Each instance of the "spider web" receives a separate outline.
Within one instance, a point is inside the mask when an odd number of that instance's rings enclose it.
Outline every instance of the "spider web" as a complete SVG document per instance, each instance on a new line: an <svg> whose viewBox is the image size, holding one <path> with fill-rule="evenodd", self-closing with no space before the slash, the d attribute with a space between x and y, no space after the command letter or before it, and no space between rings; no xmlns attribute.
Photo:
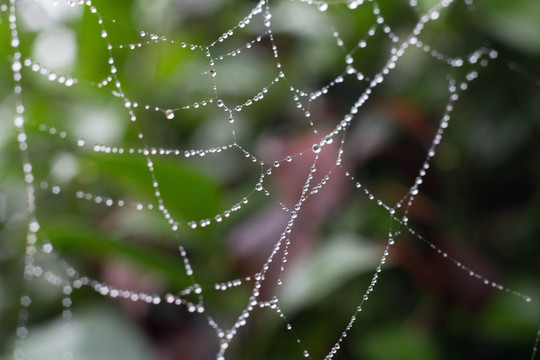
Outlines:
<svg viewBox="0 0 540 360"><path fill-rule="evenodd" d="M195 25L187 19L205 5L192 4L177 11L195 31L173 31L175 25L149 21L141 31L123 23L128 20L105 18L106 4L89 1L11 1L1 7L10 33L15 135L24 173L27 226L23 289L20 301L14 358L27 359L26 340L31 334L32 308L41 301L32 291L45 282L62 290L62 317L68 329L59 331L69 337L77 293L89 288L101 296L157 306L168 304L204 321L215 359L227 359L231 348L239 349L249 336L244 332L264 311L278 316L283 330L297 344L289 358L341 358L348 336L359 327L391 254L400 241L417 240L460 273L477 280L476 286L496 289L532 306L536 299L496 281L443 248L409 221L448 129L454 123L453 111L478 78L499 60L499 52L491 46L479 46L463 54L450 56L429 43L440 19L460 5L474 12L474 2L441 1L428 8L413 2L388 5L374 1L261 1L244 5L245 9L227 9L235 15L235 25L205 24L220 31L211 42L198 42ZM310 248L311 224L339 216L338 206L347 196L387 221L374 237L385 238L383 246L363 247L364 260L354 246L338 253L337 261L364 262L373 272L347 313L347 318L329 349L313 351L289 316L302 301L298 286L304 282L324 282L328 267L340 267L326 258L324 252L318 267L301 269L302 257ZM401 190L397 197L377 187L353 164L379 145L369 122L375 110L370 104L377 93L388 91L387 84L407 80L405 70L416 56L437 64L435 73L425 75L438 84L431 111L437 114L422 155L411 177L405 178L393 191ZM92 249L98 235L83 222L59 224L60 210L69 215L71 205L87 218L111 217L102 221L99 230L128 240L104 244L157 268L164 259L137 249L140 233L157 231L168 243L150 242L153 246L169 248L173 242L183 273L170 280L169 292L142 277L132 288L110 276L92 277L91 266L78 258ZM81 25L77 66L64 73L30 56L32 41L20 24L21 18L38 33L36 11L54 8L69 15L49 21L76 22ZM242 271L231 271L223 265L200 259L206 236L219 240L204 247L223 251L226 242L241 259ZM294 40L287 38L287 31L305 32L304 40L321 42L309 61L294 65ZM48 118L36 118L31 102L39 101L39 91L54 91L61 100ZM232 317L220 314L219 309L226 296L238 289L245 296ZM91 114L67 103L87 96L107 109ZM219 189L209 178L230 190L227 206L216 200ZM358 21L356 32L340 28L340 15ZM394 24L392 5L407 13L407 22ZM539 86L533 75L511 62L510 69ZM171 59L152 69L145 68L154 55ZM224 224L246 221L230 234L222 235ZM66 359L79 357L76 352L66 347L61 356ZM342 59L337 67L326 53L339 53ZM371 60L364 48L377 48ZM263 206L264 210L251 219L248 215ZM534 360L539 336L538 332L531 355ZM328 104L339 99L339 111ZM331 277L322 287L332 289ZM317 72L325 72L326 79L316 78ZM81 254L74 254L73 248L81 246ZM170 34L158 32L160 28L169 29ZM56 154L51 166L50 152ZM150 83L153 90L142 91ZM215 228L218 235L207 236ZM122 185L114 185L117 176Z"/></svg>

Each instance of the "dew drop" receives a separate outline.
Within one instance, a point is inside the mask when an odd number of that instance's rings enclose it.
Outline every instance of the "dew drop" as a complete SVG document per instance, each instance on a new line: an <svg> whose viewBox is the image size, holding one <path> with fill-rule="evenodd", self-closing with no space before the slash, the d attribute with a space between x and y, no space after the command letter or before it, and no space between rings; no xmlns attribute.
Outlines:
<svg viewBox="0 0 540 360"><path fill-rule="evenodd" d="M173 119L175 115L174 116L174 111L170 109L169 109L165 111L166 118L169 119Z"/></svg>
<svg viewBox="0 0 540 360"><path fill-rule="evenodd" d="M323 12L327 10L328 8L328 4L325 2L319 2L317 5L319 11Z"/></svg>
<svg viewBox="0 0 540 360"><path fill-rule="evenodd" d="M36 232L40 229L40 224L36 221L32 221L29 225L29 229L30 231L35 233Z"/></svg>
<svg viewBox="0 0 540 360"><path fill-rule="evenodd" d="M51 253L53 249L53 247L51 243L47 243L43 245L43 251L47 254Z"/></svg>
<svg viewBox="0 0 540 360"><path fill-rule="evenodd" d="M321 146L317 144L313 144L312 149L313 152L317 154L320 153L321 149Z"/></svg>

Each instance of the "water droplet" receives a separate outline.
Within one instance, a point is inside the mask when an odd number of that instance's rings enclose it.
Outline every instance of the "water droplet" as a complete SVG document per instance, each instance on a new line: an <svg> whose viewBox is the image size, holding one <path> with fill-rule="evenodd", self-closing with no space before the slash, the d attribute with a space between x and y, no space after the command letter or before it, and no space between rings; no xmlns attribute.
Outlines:
<svg viewBox="0 0 540 360"><path fill-rule="evenodd" d="M169 109L165 111L166 118L169 119L173 119L175 115L174 116L174 111L170 109Z"/></svg>
<svg viewBox="0 0 540 360"><path fill-rule="evenodd" d="M346 65L347 64L352 64L354 60L352 56L349 54L347 54L345 58Z"/></svg>
<svg viewBox="0 0 540 360"><path fill-rule="evenodd" d="M292 157L291 156L287 156L286 160L287 162L291 162L292 161Z"/></svg>
<svg viewBox="0 0 540 360"><path fill-rule="evenodd" d="M262 184L261 183L257 183L255 187L256 192L257 191L261 191L263 188Z"/></svg>
<svg viewBox="0 0 540 360"><path fill-rule="evenodd" d="M52 244L51 243L47 243L43 245L43 251L48 254L52 252L53 248Z"/></svg>
<svg viewBox="0 0 540 360"><path fill-rule="evenodd" d="M104 38L108 37L107 36L107 33L104 29L101 33L101 37Z"/></svg>
<svg viewBox="0 0 540 360"><path fill-rule="evenodd" d="M327 10L328 8L328 4L325 2L319 2L317 5L319 11L323 12Z"/></svg>
<svg viewBox="0 0 540 360"><path fill-rule="evenodd" d="M304 350L303 354L305 358L308 358L310 356L308 351L306 350Z"/></svg>
<svg viewBox="0 0 540 360"><path fill-rule="evenodd" d="M313 144L312 149L313 152L317 154L320 153L321 149L321 146L318 144Z"/></svg>
<svg viewBox="0 0 540 360"><path fill-rule="evenodd" d="M36 221L32 221L29 225L29 229L30 231L35 233L36 232L40 229L40 224Z"/></svg>

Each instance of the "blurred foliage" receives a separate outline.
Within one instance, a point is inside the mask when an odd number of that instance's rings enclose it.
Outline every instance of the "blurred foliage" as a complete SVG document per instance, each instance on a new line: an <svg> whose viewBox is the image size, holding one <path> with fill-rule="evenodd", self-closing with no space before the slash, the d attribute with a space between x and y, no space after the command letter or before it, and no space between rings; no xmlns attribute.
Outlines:
<svg viewBox="0 0 540 360"><path fill-rule="evenodd" d="M22 54L62 74L71 74L80 81L68 89L25 67L22 80L30 158L36 180L40 242L51 241L58 255L85 275L119 287L156 294L175 293L194 283L186 274L177 246L183 244L204 292L205 308L216 321L232 325L248 300L250 283L219 293L212 284L252 275L261 268L288 219L273 198L293 207L313 159L297 155L317 140L284 81L268 86L277 73L269 40L264 38L250 49L215 64L216 77L212 80L206 55L179 44L210 44L249 13L256 2L236 0L92 1L99 11L112 44L125 46L112 50L122 88L131 101L138 103L136 124L131 124L122 98L95 84L109 76L109 55L94 14L81 7L55 6L62 9L58 16L45 1L17 1ZM446 56L465 58L481 46L494 47L499 53L462 94L409 217L411 228L478 273L533 297L532 305L506 292L498 292L467 275L403 230L375 288L340 350L336 359L529 359L538 325L540 206L540 100L540 30L538 1L475 0L472 6L459 0L440 13L438 21L429 22L419 39ZM13 120L14 106L7 11L0 13L0 227L0 355L12 352L21 292L32 295L27 355L49 360L69 348L77 359L214 359L219 343L205 318L169 304L151 305L107 299L86 288L74 292L70 330L62 328L62 291L39 279L26 283L22 278L25 231L27 227L23 176ZM370 201L342 175L335 173L326 186L306 202L293 229L289 261L278 296L294 335L273 311L255 310L227 352L230 359L301 359L305 347L314 359L326 356L360 303L382 254L388 230L395 230L386 211ZM448 74L459 79L471 68L455 69L412 46L357 115L345 141L345 167L380 199L392 205L407 193L424 159L448 97ZM324 14L305 2L270 1L275 42L288 83L307 91L317 90L345 71L344 54L331 34L334 26L348 50L357 44L375 22L370 1L351 12L344 4L332 4ZM149 147L187 150L226 146L234 141L228 118L213 104L179 111L168 121L163 111L144 110L144 106L172 109L215 97L213 81L227 104L242 103L267 87L265 98L235 114L235 139L245 150L270 163L296 153L292 163L282 162L264 182L272 197L252 191L262 168L235 147L208 155L152 157L163 200L173 218L183 221L211 218L212 226L192 230L183 225L174 234L158 208L144 155L94 153L93 144L140 149L139 129ZM367 85L349 77L310 106L311 119L321 134L337 125ZM434 0L418 1L417 13L404 0L380 1L381 14L403 40L423 13L434 5ZM353 54L355 67L368 77L381 69L393 45L380 30ZM237 50L265 31L260 17L215 47L215 54ZM100 205L76 197L77 190L153 207L153 211ZM246 198L250 200L221 223L212 218ZM62 272L61 260L40 255L42 266ZM151 33L175 42L152 42L131 50L126 45L148 40ZM317 176L328 170L336 155L322 156ZM59 53L42 53L47 40L53 39ZM54 183L62 186L60 194L51 194ZM275 290L262 289L267 298ZM83 137L87 146L76 145Z"/></svg>

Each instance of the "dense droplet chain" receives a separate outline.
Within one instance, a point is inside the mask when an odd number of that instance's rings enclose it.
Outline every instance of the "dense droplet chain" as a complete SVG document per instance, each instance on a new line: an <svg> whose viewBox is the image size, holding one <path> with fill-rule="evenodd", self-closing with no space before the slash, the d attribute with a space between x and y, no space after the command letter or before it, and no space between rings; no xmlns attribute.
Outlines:
<svg viewBox="0 0 540 360"><path fill-rule="evenodd" d="M164 42L175 45L180 45L185 48L188 47L188 44L184 43L178 43L177 41L168 39L164 36L153 34L148 34L144 31L140 31L139 35L142 37L148 37L150 40L145 41L127 44L112 45L112 49L126 49L135 50L136 48L140 48L145 45L156 44L154 43ZM197 48L193 45L189 45L189 49L195 50Z"/></svg>
<svg viewBox="0 0 540 360"><path fill-rule="evenodd" d="M217 154L237 146L233 144L231 144L205 149L193 149L187 150L158 148L154 147L144 148L140 148L111 146L98 144L90 145L88 141L84 138L79 138L76 142L77 147L85 147L97 153L118 154L137 154L146 156L151 155L156 156L160 155L165 156L179 156L187 158L199 156L200 158L210 154ZM38 130L63 139L68 139L69 135L66 131L44 124L39 124Z"/></svg>
<svg viewBox="0 0 540 360"><path fill-rule="evenodd" d="M75 198L93 202L98 205L103 205L109 207L130 207L139 211L159 209L160 205L131 201L120 199L116 200L110 197L94 194L80 190L75 192ZM239 211L242 207L248 203L248 198L254 191L225 211L214 216L212 220L208 219L194 220L182 222L174 221L168 221L171 226L173 231L177 231L180 225L186 225L191 229L195 229L199 227L204 227L208 226L213 222L219 223L228 218L235 212ZM51 193L55 195L59 195L64 193L59 185L50 186L48 182L42 181L40 184L41 189L45 190L50 189ZM268 192L264 189L257 189L257 185L262 186L259 182L255 187L255 191L263 191ZM286 207L277 200L283 209L287 211Z"/></svg>
<svg viewBox="0 0 540 360"><path fill-rule="evenodd" d="M279 75L274 78L267 86L262 88L261 91L251 98L248 99L244 102L235 106L231 110L238 112L242 111L245 107L247 107L251 106L255 102L262 100L269 89L271 87L279 82L281 78L285 76L283 72L280 72ZM224 106L225 111L229 109Z"/></svg>
<svg viewBox="0 0 540 360"><path fill-rule="evenodd" d="M167 109L156 106L148 105L148 104L141 106L146 110L150 110L163 113L167 119L172 120L175 116L175 112L181 110L197 109L201 107L205 107L213 103L215 99L209 97L209 99L198 101L191 104L172 109L168 108ZM137 108L137 105L133 106Z"/></svg>
<svg viewBox="0 0 540 360"><path fill-rule="evenodd" d="M242 46L224 54L211 59L211 65L214 65L214 63L221 61L228 57L235 57L241 54L243 50L250 49L255 45L262 42L262 40L268 37L269 37L270 32L267 30L260 35L256 37L252 40L246 43ZM207 48L209 49L214 46L212 44Z"/></svg>
<svg viewBox="0 0 540 360"><path fill-rule="evenodd" d="M63 297L62 302L63 310L62 315L65 320L71 320L72 314L70 309L72 304L71 295L74 289L79 289L84 286L90 287L100 295L112 298L122 298L136 302L144 302L150 304L157 305L163 302L178 305L184 305L189 312L193 312L204 313L204 308L202 305L193 303L182 297L191 293L200 294L200 286L196 285L190 287L180 292L180 296L174 295L169 293L162 296L118 288L87 277L78 277L78 275L72 275L69 283L61 276L51 271L43 271L42 267L37 265L27 265L25 269L25 273L32 277L42 277L48 283L54 286L62 288ZM28 305L32 302L27 295L21 302Z"/></svg>
<svg viewBox="0 0 540 360"><path fill-rule="evenodd" d="M263 11L263 7L266 3L266 0L261 0L250 12L248 15L243 18L240 22L230 29L224 32L218 39L213 42L208 46L209 48L213 47L217 44L222 42L229 37L234 35L234 33L238 28L243 28L248 25L251 21L253 17L259 14Z"/></svg>
<svg viewBox="0 0 540 360"><path fill-rule="evenodd" d="M246 282L252 281L252 277L249 276L244 278L240 279L231 280L224 282L214 284L214 289L220 291L225 291L231 288L240 286L241 285Z"/></svg>
<svg viewBox="0 0 540 360"><path fill-rule="evenodd" d="M23 63L25 67L29 68L34 72L38 73L44 76L48 80L52 82L56 82L63 85L69 87L77 83L78 79L72 77L67 75L60 75L45 67L33 61L29 58L26 58Z"/></svg>
<svg viewBox="0 0 540 360"><path fill-rule="evenodd" d="M463 59L458 57L456 58L452 58L445 55L436 50L432 49L432 47L419 40L416 36L412 36L407 40L411 45L415 46L420 49L424 52L431 55L435 59L445 62L449 65L453 67L461 67L464 63Z"/></svg>
<svg viewBox="0 0 540 360"><path fill-rule="evenodd" d="M459 92L467 90L469 82L470 82L477 78L477 72L473 70L466 74L465 79L457 86L454 79L450 79L448 90L450 94L449 99L442 117L441 118L438 128L433 138L432 143L427 152L426 158L416 178L407 195L406 195L395 205L400 208L406 198L408 199L405 209L405 215L407 214L418 192L418 187L423 183L423 179L429 169L431 160L435 156L435 152L440 143L445 130L448 126L450 119L450 115L454 108L454 104L459 98ZM497 57L497 53L492 50L482 49L478 51L482 54L487 54L491 59L495 59ZM486 66L487 64L481 62L480 66Z"/></svg>
<svg viewBox="0 0 540 360"><path fill-rule="evenodd" d="M281 249L284 243L283 250L277 283L277 287L282 286L282 276L285 270L285 265L288 259L288 250L291 243L290 236L295 221L303 203L307 200L307 194L309 190L311 182L313 178L313 174L316 170L316 164L318 160L318 155L316 155L308 175L304 183L301 194L298 201L294 206L294 210L290 210L290 217L288 222L278 241L276 243L269 257L263 266L262 277L268 271L270 264Z"/></svg>
<svg viewBox="0 0 540 360"><path fill-rule="evenodd" d="M419 187L423 182L423 180L430 166L431 161L435 155L435 152L440 143L445 130L448 126L451 113L454 108L454 104L459 98L454 78L449 81L449 92L450 94L449 99L435 135L432 141L432 143L427 152L426 157L419 171L414 183L410 188L407 194L397 202L396 207L402 207L403 202L408 198L404 211L404 216L406 216L413 203L414 199L419 192ZM463 90L467 89L466 82L462 82L460 88Z"/></svg>
<svg viewBox="0 0 540 360"><path fill-rule="evenodd" d="M13 92L15 99L15 116L13 122L17 132L17 141L21 158L24 177L26 197L27 225L25 257L25 264L30 264L34 263L34 256L37 250L35 245L37 241L37 233L41 227L35 216L36 207L33 170L28 151L27 134L25 128L25 109L22 99L22 84L21 86L22 75L21 70L23 66L19 35L17 27L16 6L16 0L9 0L8 19L10 34L10 44L12 53L11 66L13 77ZM15 347L13 355L16 360L21 360L25 358L24 343L28 333L27 326L29 319L29 313L28 308L32 300L24 288L20 300ZM26 272L22 275L26 278Z"/></svg>

